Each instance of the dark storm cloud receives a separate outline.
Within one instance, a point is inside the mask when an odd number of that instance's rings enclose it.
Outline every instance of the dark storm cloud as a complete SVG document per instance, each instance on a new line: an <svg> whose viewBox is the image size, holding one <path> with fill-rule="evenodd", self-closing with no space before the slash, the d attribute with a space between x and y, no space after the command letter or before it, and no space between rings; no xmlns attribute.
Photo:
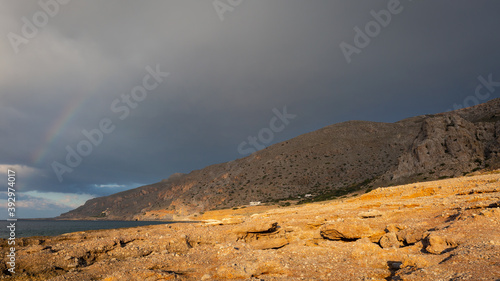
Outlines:
<svg viewBox="0 0 500 281"><path fill-rule="evenodd" d="M41 194L82 194L82 198L103 195L161 180L176 172L187 172L212 164L240 158L237 146L269 125L273 108L281 110L284 106L297 117L281 132L275 134L273 144L342 120L359 119L390 122L415 115L445 111L474 93L478 76L492 74L495 81L500 79L500 42L497 29L500 19L497 15L500 3L492 1L400 1L402 12L392 15L390 22L348 63L339 46L343 41L354 46L355 27L362 29L374 19L370 11L386 10L392 1L245 1L225 13L222 22L210 1L72 1L59 7L59 11L16 54L8 38L10 32L22 35L23 17L30 18L41 9L37 1L5 1L0 1L0 22L2 63L0 67L0 165L20 165L26 172L20 180L20 188L35 197ZM102 142L59 182L51 166L54 161L65 165L66 145L75 148L85 138L81 131L97 129L102 118L109 118L117 128L104 136ZM132 91L148 73L145 68L157 66L171 74L134 107L123 121L111 108L113 101Z"/></svg>

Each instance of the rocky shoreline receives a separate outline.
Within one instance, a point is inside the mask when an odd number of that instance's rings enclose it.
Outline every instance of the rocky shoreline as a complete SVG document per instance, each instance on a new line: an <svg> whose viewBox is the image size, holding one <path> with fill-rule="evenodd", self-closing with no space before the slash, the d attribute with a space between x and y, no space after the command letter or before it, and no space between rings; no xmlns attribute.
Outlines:
<svg viewBox="0 0 500 281"><path fill-rule="evenodd" d="M346 199L252 212L238 210L231 214L231 210L207 212L194 220L204 220L200 223L159 225L120 229L78 232L52 237L34 237L17 239L16 273L12 275L7 271L7 255L9 247L5 239L1 240L1 280L260 280L500 280L500 173L496 171L480 175L377 189L369 193Z"/></svg>

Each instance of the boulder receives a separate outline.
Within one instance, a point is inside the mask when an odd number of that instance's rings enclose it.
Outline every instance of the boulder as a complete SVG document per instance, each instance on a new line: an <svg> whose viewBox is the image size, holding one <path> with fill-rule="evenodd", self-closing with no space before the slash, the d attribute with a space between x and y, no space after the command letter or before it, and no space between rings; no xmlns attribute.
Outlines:
<svg viewBox="0 0 500 281"><path fill-rule="evenodd" d="M272 222L268 221L266 222L253 222L250 224L235 228L234 232L238 234L263 233L268 232L273 232L277 230L278 228L278 223L276 222Z"/></svg>
<svg viewBox="0 0 500 281"><path fill-rule="evenodd" d="M398 239L396 233L392 232L389 232L382 236L379 242L380 246L385 249L388 248L398 248L401 246L401 242Z"/></svg>
<svg viewBox="0 0 500 281"><path fill-rule="evenodd" d="M388 226L387 224L385 231L388 232L397 232L406 228L404 225L396 224L389 224Z"/></svg>
<svg viewBox="0 0 500 281"><path fill-rule="evenodd" d="M397 237L400 242L402 242L406 245L411 245L423 240L426 234L424 230L414 229L404 229L404 230L397 232Z"/></svg>
<svg viewBox="0 0 500 281"><path fill-rule="evenodd" d="M426 249L427 252L438 255L451 250L457 246L457 243L451 239L437 234L430 234L426 239L427 244Z"/></svg>
<svg viewBox="0 0 500 281"><path fill-rule="evenodd" d="M343 221L341 222L337 222L325 225L320 228L320 234L323 238L331 240L356 240L367 237L372 237L377 234L370 226L360 221Z"/></svg>
<svg viewBox="0 0 500 281"><path fill-rule="evenodd" d="M277 222L258 222L238 227L234 231L237 235L237 240L242 240L246 243L250 245L254 249L258 250L277 249L283 247L289 243L286 237L286 233L284 229L280 229Z"/></svg>

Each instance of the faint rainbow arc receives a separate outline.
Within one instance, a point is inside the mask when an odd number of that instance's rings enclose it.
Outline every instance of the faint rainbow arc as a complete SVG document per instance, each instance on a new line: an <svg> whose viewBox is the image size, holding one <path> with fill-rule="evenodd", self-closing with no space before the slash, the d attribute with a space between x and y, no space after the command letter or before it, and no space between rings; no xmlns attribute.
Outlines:
<svg viewBox="0 0 500 281"><path fill-rule="evenodd" d="M56 139L60 136L64 129L74 118L86 102L87 100L84 95L79 95L81 96L77 97L66 106L60 115L53 123L49 129L46 133L41 145L32 155L32 162L35 164L40 164L45 158L51 147Z"/></svg>

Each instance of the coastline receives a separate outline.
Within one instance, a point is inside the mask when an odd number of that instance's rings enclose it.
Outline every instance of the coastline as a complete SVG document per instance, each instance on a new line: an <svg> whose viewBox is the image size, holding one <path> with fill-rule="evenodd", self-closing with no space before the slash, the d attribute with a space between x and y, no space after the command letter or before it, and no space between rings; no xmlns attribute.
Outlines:
<svg viewBox="0 0 500 281"><path fill-rule="evenodd" d="M74 232L78 232L93 231L115 229L123 229L151 225L181 223L195 223L198 221L136 221L114 220L67 220L45 219L18 219L15 228L16 238L45 237L53 237ZM3 229L0 233L0 239L5 239L9 237L9 233ZM8 225L9 221L4 221L5 225Z"/></svg>
<svg viewBox="0 0 500 281"><path fill-rule="evenodd" d="M198 218L201 222L186 224L153 225L122 229L99 230L76 232L53 237L22 238L18 247L17 274L4 276L4 280L186 280L250 280L255 277L264 280L373 280L422 280L449 279L472 275L475 280L496 280L491 276L500 276L500 173L487 174L377 189L366 194L340 200L271 209L260 212L228 215L229 210L208 211ZM0 270L6 272L4 257ZM2 239L2 253L6 249Z"/></svg>

